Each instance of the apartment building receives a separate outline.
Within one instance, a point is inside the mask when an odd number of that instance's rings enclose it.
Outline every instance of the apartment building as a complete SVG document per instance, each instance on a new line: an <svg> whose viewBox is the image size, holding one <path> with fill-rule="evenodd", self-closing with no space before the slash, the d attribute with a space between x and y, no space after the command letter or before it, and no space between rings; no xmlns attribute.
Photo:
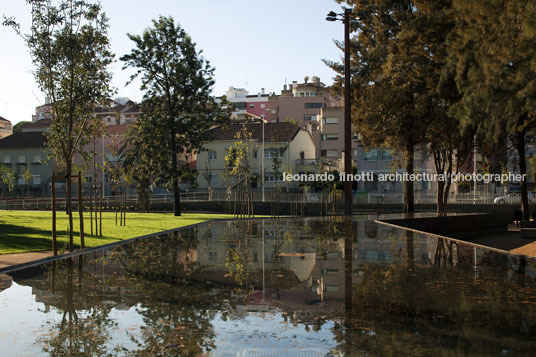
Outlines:
<svg viewBox="0 0 536 357"><path fill-rule="evenodd" d="M46 138L43 132L17 132L0 140L0 164L5 166L12 170L15 174L16 179L15 186L15 194L22 196L27 194L28 184L32 193L45 194L50 192L49 182L51 175L53 164L46 161L46 155L45 151L46 143ZM31 182L26 182L23 174L28 169L32 174Z"/></svg>
<svg viewBox="0 0 536 357"><path fill-rule="evenodd" d="M12 125L10 121L0 116L0 139L8 136L12 134Z"/></svg>
<svg viewBox="0 0 536 357"><path fill-rule="evenodd" d="M205 189L211 186L215 188L225 188L225 183L222 175L225 168L225 157L228 153L229 148L237 141L236 134L245 126L247 131L251 133L251 145L249 155L251 161L252 173L257 177L262 177L262 165L264 161L264 180L266 188L273 188L276 183L283 182L282 172L299 172L297 165L304 160L314 160L316 149L310 132L290 123L275 123L249 122L239 123L235 122L229 125L213 128L210 133L212 140L206 144L197 156L198 184L200 188ZM274 172L274 158L281 161L281 172ZM257 179L253 186L261 188L261 180Z"/></svg>

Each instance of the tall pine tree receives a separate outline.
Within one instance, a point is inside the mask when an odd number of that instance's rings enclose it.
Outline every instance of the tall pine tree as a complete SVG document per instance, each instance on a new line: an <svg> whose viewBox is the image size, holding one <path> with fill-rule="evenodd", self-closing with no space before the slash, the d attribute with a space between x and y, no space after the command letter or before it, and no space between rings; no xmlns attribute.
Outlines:
<svg viewBox="0 0 536 357"><path fill-rule="evenodd" d="M462 97L456 108L464 127L473 127L489 143L498 143L507 135L517 152L520 174L527 174L525 142L526 135L535 128L536 120L536 37L536 4L532 1L486 0L453 0L453 6L457 20L455 29L449 37L449 58L451 65L455 69L456 81ZM521 205L524 219L529 219L529 210L527 192L527 183L524 179L521 183Z"/></svg>

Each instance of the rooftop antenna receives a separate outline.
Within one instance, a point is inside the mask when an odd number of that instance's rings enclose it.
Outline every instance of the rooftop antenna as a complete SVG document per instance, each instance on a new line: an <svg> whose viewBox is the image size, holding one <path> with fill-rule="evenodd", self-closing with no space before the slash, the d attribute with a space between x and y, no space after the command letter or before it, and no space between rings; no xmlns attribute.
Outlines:
<svg viewBox="0 0 536 357"><path fill-rule="evenodd" d="M39 103L39 105L42 105L42 103L39 98L38 98L33 90L32 89L32 93L35 98Z"/></svg>

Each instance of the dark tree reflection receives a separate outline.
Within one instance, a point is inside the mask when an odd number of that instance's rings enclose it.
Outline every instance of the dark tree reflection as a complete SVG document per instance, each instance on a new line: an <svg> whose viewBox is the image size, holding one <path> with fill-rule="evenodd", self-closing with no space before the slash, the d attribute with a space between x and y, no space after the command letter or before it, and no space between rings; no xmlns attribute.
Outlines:
<svg viewBox="0 0 536 357"><path fill-rule="evenodd" d="M37 341L43 345L43 351L54 356L105 356L121 348L118 346L111 348L106 344L114 345L110 339L110 331L116 324L110 316L111 307L104 304L97 298L94 290L83 288L84 278L82 258L77 258L79 269L75 269L73 260L69 259L55 263L52 270L48 272L44 284L51 284L54 291L58 290L64 293L60 295L52 294L48 303L54 306L61 315L61 321L48 320L46 328L53 332L49 335Z"/></svg>

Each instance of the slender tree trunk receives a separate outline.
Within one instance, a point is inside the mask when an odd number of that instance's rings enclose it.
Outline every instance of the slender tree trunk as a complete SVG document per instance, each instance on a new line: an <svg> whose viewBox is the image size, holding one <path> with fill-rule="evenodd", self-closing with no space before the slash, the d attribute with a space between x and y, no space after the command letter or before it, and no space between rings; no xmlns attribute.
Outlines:
<svg viewBox="0 0 536 357"><path fill-rule="evenodd" d="M445 203L443 199L444 195L443 195L445 187L445 182L441 181L437 181L437 213L442 214L445 212Z"/></svg>
<svg viewBox="0 0 536 357"><path fill-rule="evenodd" d="M178 181L177 172L177 163L176 142L175 131L172 129L170 133L171 155L172 155L171 160L171 165L172 179L174 198L174 216L181 216L180 190Z"/></svg>
<svg viewBox="0 0 536 357"><path fill-rule="evenodd" d="M92 236L93 234L93 211L92 190L92 186L93 185L89 186L89 204L90 222L90 230Z"/></svg>
<svg viewBox="0 0 536 357"><path fill-rule="evenodd" d="M519 167L521 175L526 175L527 171L526 157L525 148L525 131L523 130L517 134L517 149L519 157ZM522 216L524 220L529 220L530 214L529 208L528 197L527 183L524 179L520 182L521 190L521 204Z"/></svg>
<svg viewBox="0 0 536 357"><path fill-rule="evenodd" d="M56 202L55 185L56 177L55 179L55 174L53 171L51 179L51 183L52 209L52 228L53 250L53 254L57 256L57 247L56 226Z"/></svg>
<svg viewBox="0 0 536 357"><path fill-rule="evenodd" d="M94 186L94 192L93 190L94 198L94 213L95 235L99 237L98 224L98 188L95 184ZM95 176L95 180L96 182L96 177L98 176Z"/></svg>
<svg viewBox="0 0 536 357"><path fill-rule="evenodd" d="M126 218L127 208L128 190L128 186L124 194L124 207L123 205L124 210L123 221L123 225L126 226Z"/></svg>
<svg viewBox="0 0 536 357"><path fill-rule="evenodd" d="M99 197L99 236L102 236L102 203L104 192L104 190L101 190Z"/></svg>
<svg viewBox="0 0 536 357"><path fill-rule="evenodd" d="M72 195L72 186L71 188L72 181L71 177L72 169L72 165L70 161L67 163L66 174L66 203L67 211L69 218L69 251L72 252L74 243L73 240L73 226L72 205L71 199Z"/></svg>
<svg viewBox="0 0 536 357"><path fill-rule="evenodd" d="M437 181L437 211L440 215L444 214L447 210L448 198L451 185L451 176L453 168L453 151L450 149L439 149L434 152L434 158L436 170L436 173L440 175L445 174L446 181Z"/></svg>
<svg viewBox="0 0 536 357"><path fill-rule="evenodd" d="M80 170L78 173L78 208L79 212L80 228L80 242L82 250L85 247L84 230L83 205L83 201L82 182L82 178Z"/></svg>
<svg viewBox="0 0 536 357"><path fill-rule="evenodd" d="M115 224L117 227L118 223L118 215L119 205L118 207L119 202L116 196L114 196L115 198ZM113 196L114 192L112 189L112 194Z"/></svg>
<svg viewBox="0 0 536 357"><path fill-rule="evenodd" d="M415 211L414 206L414 186L413 181L409 180L404 181L404 207L403 212L406 213ZM413 142L409 141L406 147L406 165L405 169L409 177L414 173L414 147Z"/></svg>

